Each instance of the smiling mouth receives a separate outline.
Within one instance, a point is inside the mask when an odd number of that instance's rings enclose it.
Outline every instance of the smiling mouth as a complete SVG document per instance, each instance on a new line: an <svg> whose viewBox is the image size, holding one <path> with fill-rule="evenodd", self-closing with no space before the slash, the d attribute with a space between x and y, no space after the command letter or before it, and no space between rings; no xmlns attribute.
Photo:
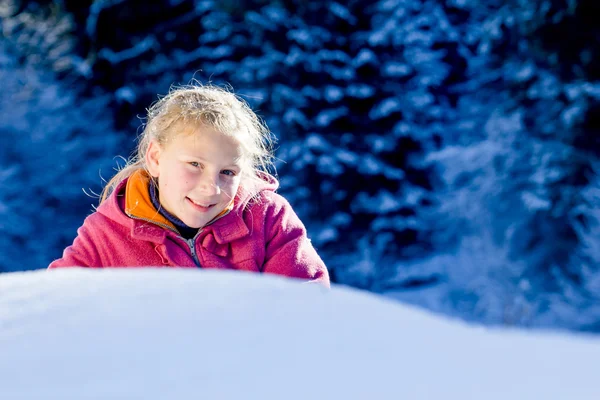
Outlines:
<svg viewBox="0 0 600 400"><path fill-rule="evenodd" d="M186 200L190 202L190 203L194 208L199 210L202 211L207 211L211 209L211 208L215 206L215 204L205 203L207 204L202 203L198 203L189 198L186 198Z"/></svg>

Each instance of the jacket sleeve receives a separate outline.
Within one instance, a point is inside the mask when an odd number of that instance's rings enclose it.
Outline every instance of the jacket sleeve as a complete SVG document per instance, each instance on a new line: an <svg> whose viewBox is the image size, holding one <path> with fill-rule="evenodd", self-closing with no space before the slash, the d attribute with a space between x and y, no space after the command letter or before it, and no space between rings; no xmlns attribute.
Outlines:
<svg viewBox="0 0 600 400"><path fill-rule="evenodd" d="M102 267L98 249L93 239L95 226L95 213L86 218L83 225L77 230L77 236L74 240L73 244L67 247L63 252L62 258L55 260L49 265L48 269L67 267Z"/></svg>
<svg viewBox="0 0 600 400"><path fill-rule="evenodd" d="M324 286L329 287L330 283L328 271L324 263L312 245L302 222L285 199L279 195L273 194L276 198L275 202L271 204L266 213L265 227L266 237L266 256L262 271L266 273L272 273L323 284Z"/></svg>

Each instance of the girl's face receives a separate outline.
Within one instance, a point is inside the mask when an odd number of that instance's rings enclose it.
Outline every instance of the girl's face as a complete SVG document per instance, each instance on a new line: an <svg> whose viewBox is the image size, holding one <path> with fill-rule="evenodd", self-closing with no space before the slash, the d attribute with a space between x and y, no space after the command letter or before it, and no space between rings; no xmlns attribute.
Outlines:
<svg viewBox="0 0 600 400"><path fill-rule="evenodd" d="M153 177L158 178L159 196L161 206L189 226L195 228L201 228L213 219L227 207L237 192L240 182L240 146L234 139L207 127L199 127L173 135L166 145L161 146L156 140L151 142L145 155L149 171Z"/></svg>

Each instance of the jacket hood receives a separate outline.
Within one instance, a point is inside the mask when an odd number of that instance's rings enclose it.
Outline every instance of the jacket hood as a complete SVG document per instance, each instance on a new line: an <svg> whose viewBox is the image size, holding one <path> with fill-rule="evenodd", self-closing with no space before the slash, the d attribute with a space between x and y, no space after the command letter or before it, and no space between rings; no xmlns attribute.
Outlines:
<svg viewBox="0 0 600 400"><path fill-rule="evenodd" d="M261 194L266 191L271 192L275 192L279 187L279 181L273 176L265 172L260 172L259 175L263 183L259 186L258 191L252 192L245 191L241 184L235 199L234 198L234 203L233 210L245 208L250 203L261 200Z"/></svg>

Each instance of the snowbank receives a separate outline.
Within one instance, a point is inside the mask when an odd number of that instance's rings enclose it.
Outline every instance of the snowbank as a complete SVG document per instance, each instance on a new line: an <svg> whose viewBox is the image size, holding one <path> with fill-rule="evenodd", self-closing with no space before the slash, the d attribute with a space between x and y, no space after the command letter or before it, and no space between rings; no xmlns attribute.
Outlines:
<svg viewBox="0 0 600 400"><path fill-rule="evenodd" d="M600 364L600 339L582 336L482 328L447 319L364 292L336 286L331 290L272 276L220 271L139 269L135 270L66 270L0 274L0 399L190 399L461 399L600 399L598 371Z"/></svg>

